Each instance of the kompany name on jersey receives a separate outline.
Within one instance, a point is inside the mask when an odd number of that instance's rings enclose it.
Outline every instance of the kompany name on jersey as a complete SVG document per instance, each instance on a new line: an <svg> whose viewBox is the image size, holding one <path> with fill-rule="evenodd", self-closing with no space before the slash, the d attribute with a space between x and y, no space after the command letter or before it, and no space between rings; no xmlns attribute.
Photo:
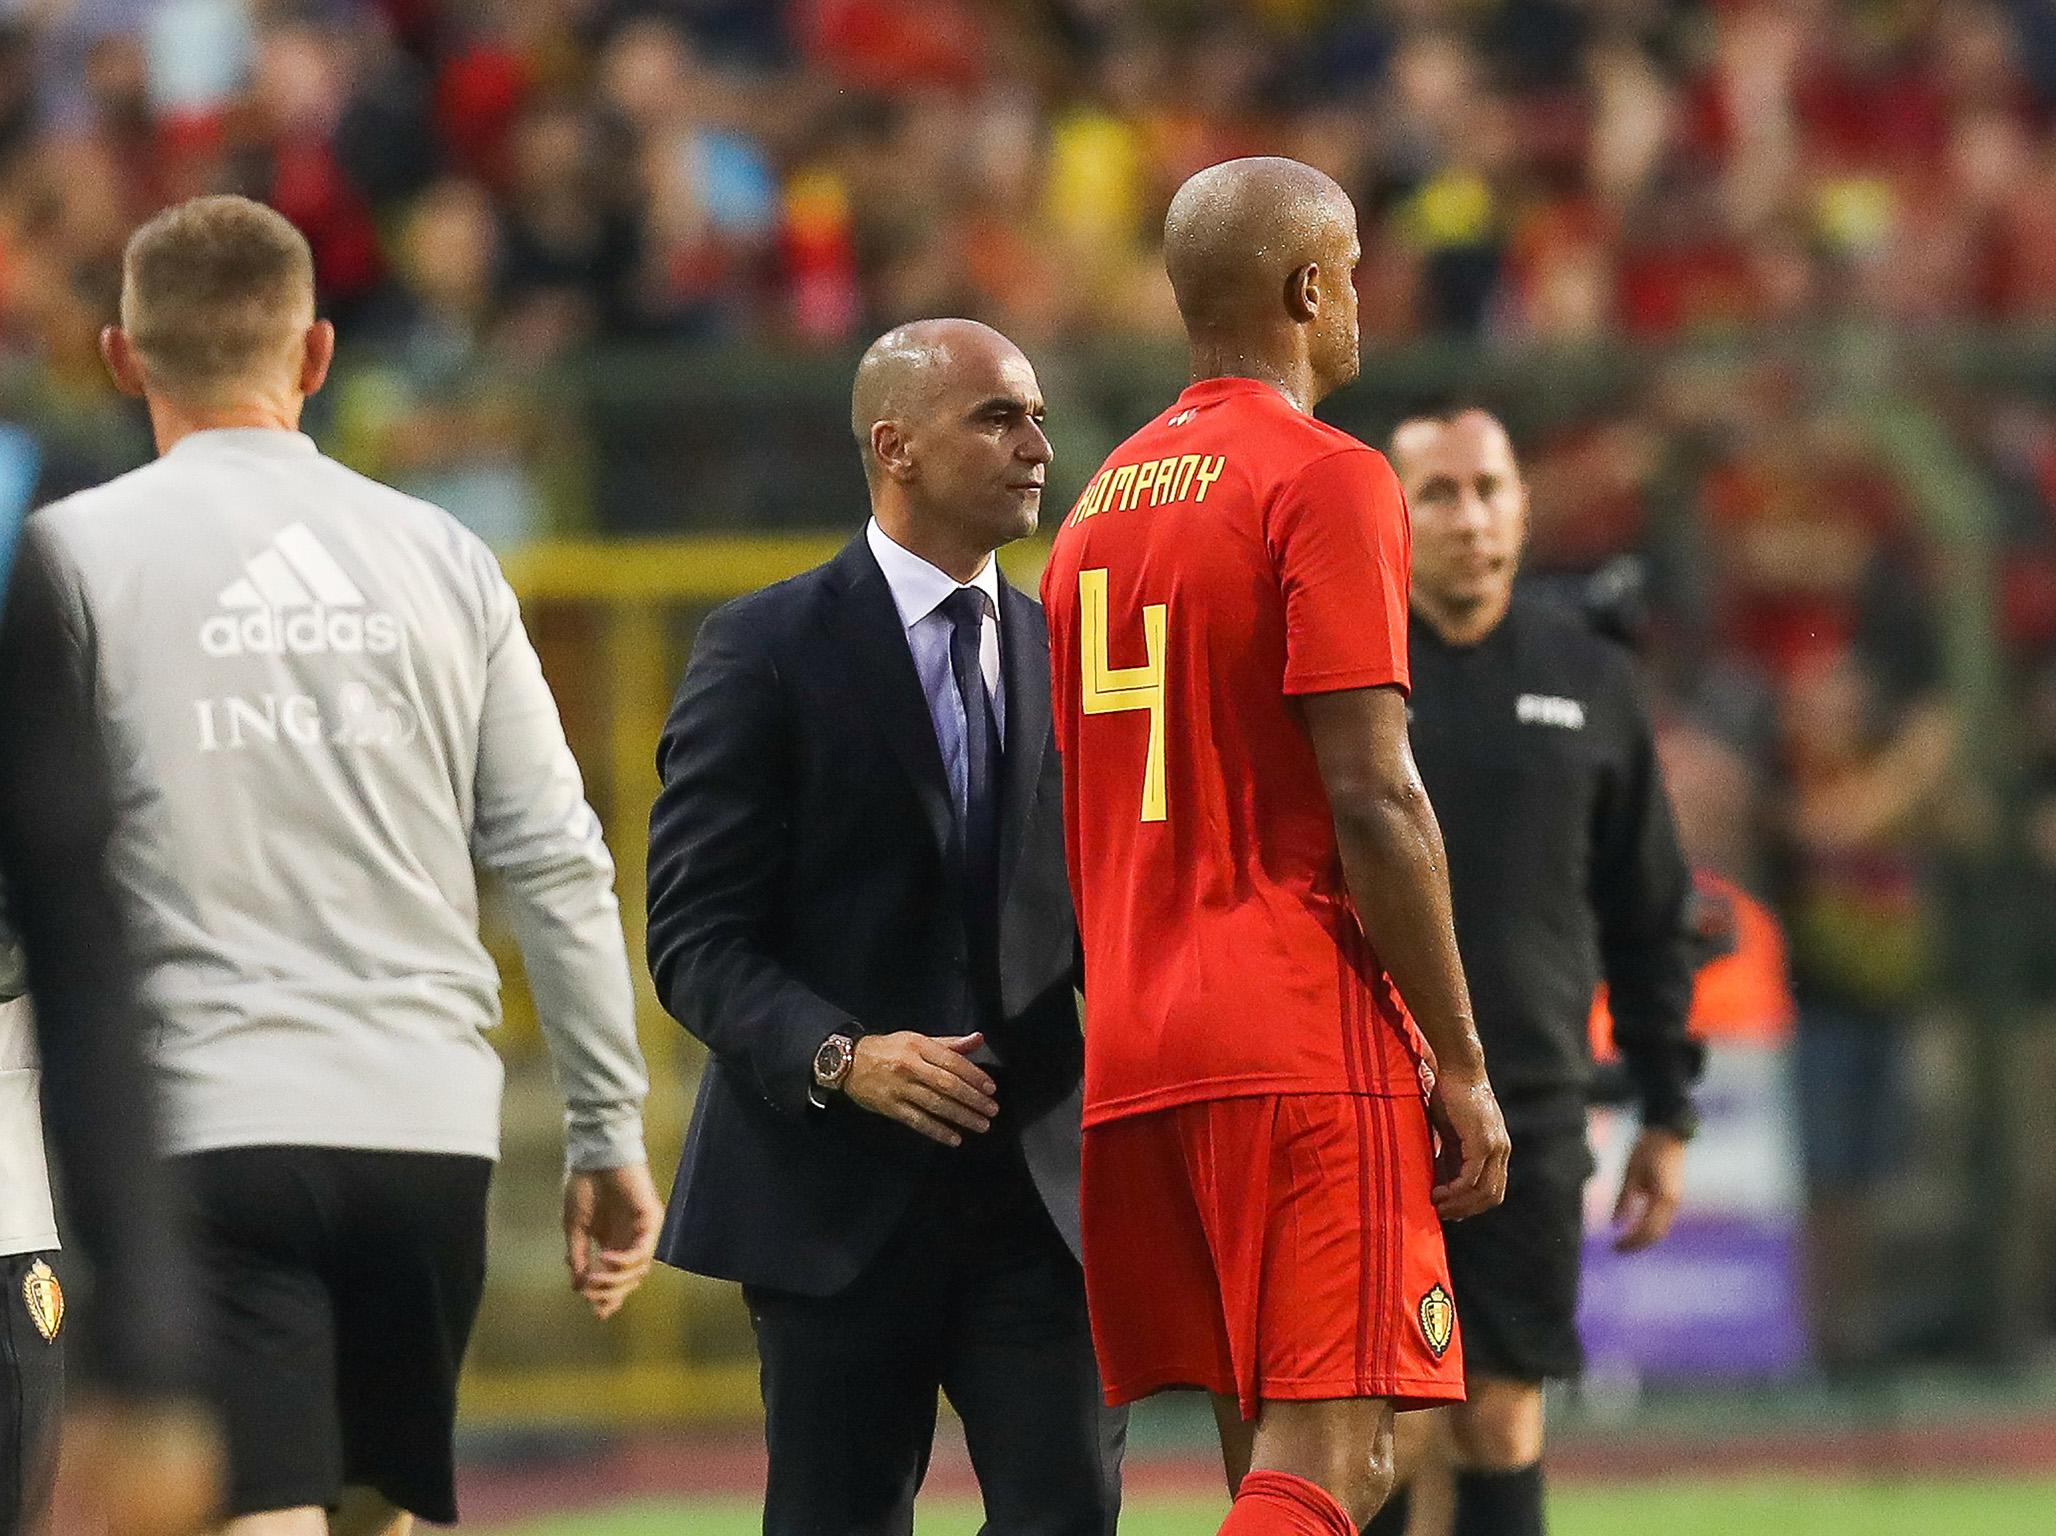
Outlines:
<svg viewBox="0 0 2056 1536"><path fill-rule="evenodd" d="M1104 467L1086 487L1068 521L1072 527L1104 512L1185 502L1202 503L1225 469L1225 455L1185 454Z"/></svg>
<svg viewBox="0 0 2056 1536"><path fill-rule="evenodd" d="M1544 725L1567 730L1583 730L1586 723L1585 706L1579 701L1563 697L1523 693L1516 701L1516 716L1519 723Z"/></svg>
<svg viewBox="0 0 2056 1536"><path fill-rule="evenodd" d="M224 610L203 622L199 637L202 650L210 657L352 654L389 655L400 649L403 631L392 614L368 610L364 594L304 524L294 524L277 534L269 547L244 563L244 574L222 591L218 600Z"/></svg>

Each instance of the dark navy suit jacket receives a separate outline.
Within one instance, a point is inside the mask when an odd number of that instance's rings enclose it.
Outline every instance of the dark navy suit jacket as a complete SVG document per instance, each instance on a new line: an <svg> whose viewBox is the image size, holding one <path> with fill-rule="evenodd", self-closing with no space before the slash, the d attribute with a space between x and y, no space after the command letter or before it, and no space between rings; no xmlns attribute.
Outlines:
<svg viewBox="0 0 2056 1536"><path fill-rule="evenodd" d="M812 1057L829 1034L915 1030L944 1037L985 1029L998 1055L1002 1115L990 1135L1018 1135L1029 1171L1058 1230L1076 1255L1082 1040L1074 998L1079 949L1064 865L1059 764L1051 732L1047 635L1041 605L1002 581L999 619L1008 726L1001 795L998 1009L975 996L943 761L904 632L885 577L861 536L828 564L717 609L704 623L658 750L663 787L653 809L649 845L648 940L651 971L666 1009L711 1050L657 1256L682 1269L806 1295L831 1296L856 1278L951 1150L839 1100L822 1110L809 1103Z"/></svg>

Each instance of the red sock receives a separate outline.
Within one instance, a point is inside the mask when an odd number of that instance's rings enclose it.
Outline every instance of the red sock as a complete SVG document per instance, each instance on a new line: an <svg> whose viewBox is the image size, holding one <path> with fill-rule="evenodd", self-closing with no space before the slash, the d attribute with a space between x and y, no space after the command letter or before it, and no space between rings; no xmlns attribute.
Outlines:
<svg viewBox="0 0 2056 1536"><path fill-rule="evenodd" d="M1348 1512L1329 1492L1313 1482L1288 1473L1256 1469L1245 1476L1227 1518L1219 1529L1219 1536L1358 1536Z"/></svg>

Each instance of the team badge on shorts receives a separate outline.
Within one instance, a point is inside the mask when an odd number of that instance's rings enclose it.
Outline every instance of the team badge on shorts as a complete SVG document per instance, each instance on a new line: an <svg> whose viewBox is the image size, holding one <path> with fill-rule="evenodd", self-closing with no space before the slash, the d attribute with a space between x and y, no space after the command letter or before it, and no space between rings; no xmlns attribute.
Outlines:
<svg viewBox="0 0 2056 1536"><path fill-rule="evenodd" d="M36 1260L23 1279L23 1300L30 1318L46 1343L54 1341L62 1327L66 1301L56 1275L42 1260Z"/></svg>
<svg viewBox="0 0 2056 1536"><path fill-rule="evenodd" d="M1444 1287L1438 1282L1419 1302L1418 1317L1425 1340L1434 1356L1439 1360L1444 1356L1452 1340L1455 1316L1453 1300Z"/></svg>

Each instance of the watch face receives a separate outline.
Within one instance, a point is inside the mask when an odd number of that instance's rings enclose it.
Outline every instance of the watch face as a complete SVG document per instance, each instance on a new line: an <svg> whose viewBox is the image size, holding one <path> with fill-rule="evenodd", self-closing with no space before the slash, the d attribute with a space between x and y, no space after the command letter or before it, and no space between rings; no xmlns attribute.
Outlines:
<svg viewBox="0 0 2056 1536"><path fill-rule="evenodd" d="M849 1040L841 1036L830 1036L819 1048L814 1063L814 1074L818 1082L830 1086L837 1085L847 1072L852 1056L852 1048Z"/></svg>

